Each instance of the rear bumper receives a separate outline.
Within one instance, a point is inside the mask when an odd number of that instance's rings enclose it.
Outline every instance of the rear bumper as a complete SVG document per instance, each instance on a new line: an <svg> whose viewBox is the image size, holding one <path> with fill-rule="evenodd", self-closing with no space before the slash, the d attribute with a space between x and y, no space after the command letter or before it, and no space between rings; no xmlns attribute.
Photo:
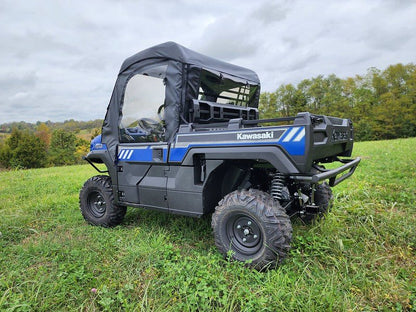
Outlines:
<svg viewBox="0 0 416 312"><path fill-rule="evenodd" d="M350 159L340 160L340 161L345 164L335 169L325 170L320 173L313 175L294 175L290 176L291 179L299 181L313 183L317 183L329 179L329 183L330 187L335 186L343 181L352 175L360 162L362 158L358 157L354 159ZM341 176L337 178L339 174L343 174Z"/></svg>

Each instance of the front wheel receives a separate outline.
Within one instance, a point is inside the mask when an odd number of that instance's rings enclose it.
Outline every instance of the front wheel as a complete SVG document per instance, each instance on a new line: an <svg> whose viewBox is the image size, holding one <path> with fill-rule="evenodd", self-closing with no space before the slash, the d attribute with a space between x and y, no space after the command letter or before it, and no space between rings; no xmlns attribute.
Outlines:
<svg viewBox="0 0 416 312"><path fill-rule="evenodd" d="M221 253L225 256L231 255L232 258L239 261L246 262L250 266L260 270L265 268L274 267L284 259L290 248L290 244L292 237L292 228L290 219L283 208L268 193L253 189L247 190L235 191L227 195L221 200L212 217L212 225L216 245Z"/></svg>
<svg viewBox="0 0 416 312"><path fill-rule="evenodd" d="M123 220L126 213L126 207L114 204L114 198L110 176L100 175L99 176L95 176L86 181L80 192L79 199L81 212L84 218L88 223L105 227L112 227L120 224Z"/></svg>

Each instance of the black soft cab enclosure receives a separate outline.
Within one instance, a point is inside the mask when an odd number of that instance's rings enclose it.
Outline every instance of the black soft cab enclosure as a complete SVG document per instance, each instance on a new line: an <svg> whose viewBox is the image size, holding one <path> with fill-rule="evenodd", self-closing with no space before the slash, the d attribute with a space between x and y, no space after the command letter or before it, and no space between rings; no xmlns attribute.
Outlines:
<svg viewBox="0 0 416 312"><path fill-rule="evenodd" d="M165 131L164 136L166 141L171 141L176 133L179 124L189 122L189 111L193 109L193 100L198 99L209 102L229 104L231 111L235 105L253 107L257 107L260 93L260 82L256 73L251 70L224 62L198 53L172 42L166 42L135 54L124 61L121 67L107 111L102 130L102 143L106 143L111 155L115 156L116 146L119 142L119 132L114 130L120 128L121 133L127 129L130 115L137 119L148 113L153 118L157 109L149 110L154 102L164 108ZM131 107L137 99L143 100L136 107ZM132 92L127 92L126 88Z"/></svg>

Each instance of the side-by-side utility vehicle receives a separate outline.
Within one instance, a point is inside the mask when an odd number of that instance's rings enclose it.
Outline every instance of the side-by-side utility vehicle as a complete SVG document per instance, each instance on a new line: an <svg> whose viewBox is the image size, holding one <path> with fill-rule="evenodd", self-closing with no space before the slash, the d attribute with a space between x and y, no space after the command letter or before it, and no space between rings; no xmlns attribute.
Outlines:
<svg viewBox="0 0 416 312"><path fill-rule="evenodd" d="M332 194L330 188L352 175L360 160L344 158L351 156L353 145L353 126L350 120L311 114L304 112L292 117L259 120L258 108L260 92L260 83L257 74L250 70L205 56L172 42L167 42L142 51L125 60L121 67L104 120L101 135L92 140L91 149L85 159L99 171L109 175L97 175L86 181L80 193L80 206L83 217L91 224L110 227L122 222L127 206L148 208L195 217L211 214L215 243L221 253L260 269L278 264L289 251L292 235L291 217L298 216L305 221L310 221L326 212L331 204ZM323 163L341 162L336 169L326 170ZM99 170L95 163L105 164L107 171Z"/></svg>

